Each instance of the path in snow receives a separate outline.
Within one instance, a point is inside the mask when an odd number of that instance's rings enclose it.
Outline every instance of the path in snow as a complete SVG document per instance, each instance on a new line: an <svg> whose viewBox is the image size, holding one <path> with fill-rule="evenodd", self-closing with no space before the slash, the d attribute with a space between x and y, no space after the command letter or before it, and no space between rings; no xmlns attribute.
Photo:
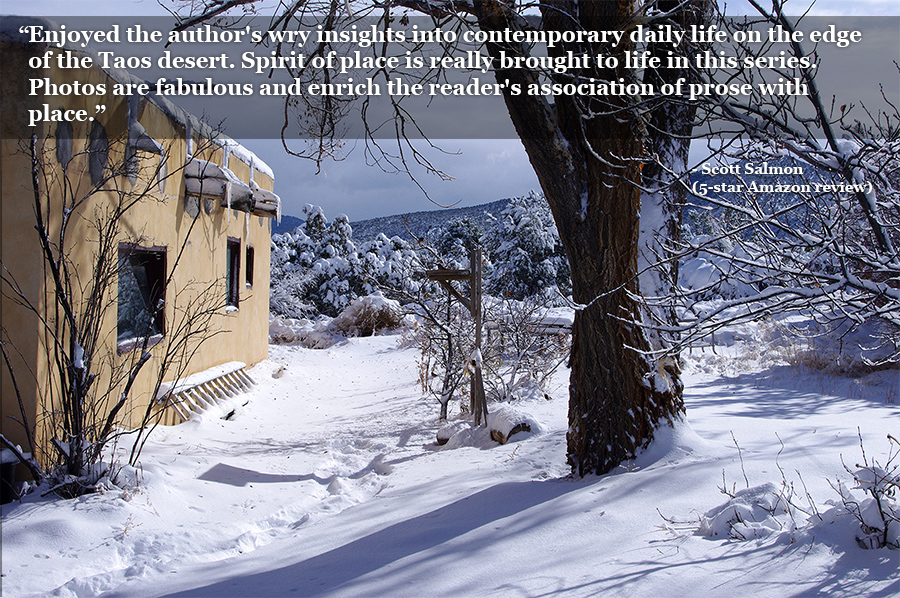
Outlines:
<svg viewBox="0 0 900 598"><path fill-rule="evenodd" d="M797 469L817 502L836 497L827 482L843 474L840 458L858 456L858 425L872 454L880 453L886 433L896 430L897 408L880 398L900 373L882 373L861 383L809 374L723 370L722 357L699 354L687 382L690 424L662 430L651 449L613 475L571 481L565 465L566 383L561 379L553 400L519 404L546 426L546 434L521 437L502 447L473 434L470 447L436 448L437 403L419 397L413 351L397 349L395 336L352 340L323 351L272 346L269 360L251 370L259 384L229 422L213 413L175 428L158 429L143 456L143 472L122 471L122 488L70 501L35 498L3 507L3 591L7 596L469 596L720 595L784 596L792 594L883 595L897 588L897 554L889 551L861 551L846 526L824 531L817 541L798 534L794 543L771 538L741 542L707 539L695 534L701 514L727 500L717 488L723 484L781 484L779 465L791 478ZM815 387L830 384L831 395Z"/></svg>

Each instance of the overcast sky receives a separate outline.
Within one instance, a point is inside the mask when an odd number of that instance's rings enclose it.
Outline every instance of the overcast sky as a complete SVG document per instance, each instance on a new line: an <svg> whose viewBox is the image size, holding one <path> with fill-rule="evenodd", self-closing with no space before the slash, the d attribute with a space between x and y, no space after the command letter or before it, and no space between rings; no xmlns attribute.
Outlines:
<svg viewBox="0 0 900 598"><path fill-rule="evenodd" d="M238 139L272 167L276 175L276 192L283 198L285 214L298 214L303 204L311 203L323 206L329 220L339 213L347 214L352 221L405 212L436 209L440 205L473 205L524 194L539 186L519 140L444 140L435 142L445 153L421 148L454 180L447 181L419 172L416 178L431 197L431 201L406 174L388 173L368 164L365 154L357 144L348 142L346 155L342 161L325 163L318 175L314 164L286 155L279 140ZM156 0L0 0L1 14L29 14L45 16L88 16L167 15ZM824 15L900 15L900 4L895 0L818 0L813 13ZM728 2L729 12L738 8L741 2ZM809 4L808 0L800 0L794 4L798 9Z"/></svg>

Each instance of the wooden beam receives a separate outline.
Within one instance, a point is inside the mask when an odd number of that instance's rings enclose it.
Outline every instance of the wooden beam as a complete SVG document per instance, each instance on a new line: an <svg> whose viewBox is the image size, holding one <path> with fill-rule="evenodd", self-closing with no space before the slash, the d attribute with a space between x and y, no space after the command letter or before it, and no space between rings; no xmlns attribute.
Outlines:
<svg viewBox="0 0 900 598"><path fill-rule="evenodd" d="M227 199L222 199L220 202L220 207L225 208L229 208L245 212L252 213L254 210L256 203L251 197L235 198L229 203Z"/></svg>
<svg viewBox="0 0 900 598"><path fill-rule="evenodd" d="M432 270L426 271L426 276L431 280L441 282L441 281L464 280L469 280L471 277L471 272L469 269L459 270L451 270L440 269L436 270Z"/></svg>
<svg viewBox="0 0 900 598"><path fill-rule="evenodd" d="M454 288L452 286L448 281L444 280L438 280L439 284L445 288L452 296L462 303L464 307L471 312L471 305L470 301L466 298Z"/></svg>
<svg viewBox="0 0 900 598"><path fill-rule="evenodd" d="M469 269L460 269L456 270L444 269L429 270L425 272L429 280L436 281L447 290L451 297L455 298L469 311L473 318L475 327L475 345L480 354L482 342L482 326L483 322L482 303L482 252L480 247L469 251ZM470 407L474 417L474 425L478 426L487 423L488 412L486 402L482 371L479 362L473 360L470 364L474 371L470 381ZM453 280L468 281L470 290L470 298L466 298L451 285Z"/></svg>
<svg viewBox="0 0 900 598"><path fill-rule="evenodd" d="M262 202L257 199L251 213L252 215L269 218L275 218L277 215L278 207L276 203Z"/></svg>

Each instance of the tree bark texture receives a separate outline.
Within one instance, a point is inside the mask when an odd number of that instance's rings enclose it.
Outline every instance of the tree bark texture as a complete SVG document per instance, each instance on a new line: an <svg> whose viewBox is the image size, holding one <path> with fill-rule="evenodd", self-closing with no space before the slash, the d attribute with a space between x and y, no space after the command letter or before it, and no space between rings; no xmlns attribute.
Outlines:
<svg viewBox="0 0 900 598"><path fill-rule="evenodd" d="M642 171L647 132L642 113L630 105L627 97L588 98L558 97L553 105L540 96L506 94L503 98L553 213L571 268L574 300L583 306L575 314L571 360L568 444L568 461L576 475L608 473L649 443L659 422L677 417L683 412L682 387L674 361L658 362L646 354L651 349L645 330L638 324L642 319L637 272ZM628 28L635 13L635 1L575 2L571 0L551 0L542 7L544 29L612 30ZM520 27L511 5L495 0L476 0L475 6L480 28L490 30ZM613 54L621 58L631 47L627 39L617 47L583 48L570 43L550 50L551 55L561 55L568 51ZM632 80L634 74L623 68L612 70L593 68L565 75L604 80ZM498 82L519 83L523 89L538 79L537 74L520 69L495 72ZM496 57L501 49L510 54L527 55L527 47L488 45L488 51Z"/></svg>

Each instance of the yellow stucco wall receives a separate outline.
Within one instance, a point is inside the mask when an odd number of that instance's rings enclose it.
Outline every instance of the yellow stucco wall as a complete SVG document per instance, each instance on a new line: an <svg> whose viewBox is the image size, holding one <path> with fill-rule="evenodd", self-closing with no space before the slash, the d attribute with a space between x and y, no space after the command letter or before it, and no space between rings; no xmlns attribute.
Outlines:
<svg viewBox="0 0 900 598"><path fill-rule="evenodd" d="M173 274L165 293L165 335L151 350L153 356L137 378L124 422L136 426L150 405L163 357L181 335L184 313L214 306L206 341L186 343L177 365L162 376L168 382L228 362L255 363L267 357L270 242L271 220L220 207L218 200L203 201L196 221L186 210L183 168L187 157L184 126L152 102L146 101L138 119L148 134L165 147L167 176L163 193L154 177L160 157L148 152L139 152L140 169L133 182L123 175L112 178L100 192L92 193L86 151L91 122L74 122L73 159L66 168L71 197L89 197L72 216L65 250L82 280L78 287L89 288L98 236L92 225L103 220L109 209L133 194L150 189L123 217L117 241L145 248L165 248L167 274ZM48 69L40 73L27 68L28 55L45 51L1 44L5 85L2 96L2 150L0 166L0 197L2 201L2 263L25 296L42 310L53 303L35 229L34 200L27 140L36 133L48 174L41 182L50 197L49 224L54 239L61 223L61 182L64 171L56 159L55 123L28 130L24 110L46 103L52 108L83 108L94 114L94 104L106 103L107 110L96 118L105 128L110 144L109 165L123 164L127 131L128 97L112 96L113 79L100 69ZM2 301L3 336L30 423L40 422L55 401L47 345L49 339L36 316L18 304L12 289L5 285ZM105 297L102 333L94 369L100 376L94 384L95 392L116 397L123 386L110 378L120 376L141 352L134 342L131 348L116 342L116 282L112 282ZM28 96L28 78L46 77L56 82L106 83L109 92L105 98ZM226 243L228 238L240 239L240 301L238 311L225 310ZM6 416L20 413L11 377L2 366L2 433L25 447L23 428ZM223 149L198 138L195 149L198 156L222 163ZM232 154L227 164L245 183L251 180L251 166ZM247 246L254 248L254 280L251 288L245 284ZM273 180L255 168L252 177L261 188L272 190ZM40 433L39 444L46 444L52 431Z"/></svg>
<svg viewBox="0 0 900 598"><path fill-rule="evenodd" d="M37 250L21 251L25 239L35 239L33 203L28 194L30 190L30 161L25 153L29 134L21 125L27 118L26 104L22 100L28 93L27 51L20 47L0 47L0 66L6 80L0 92L0 226L0 258L7 277L12 277L24 296L39 300L43 287L44 274ZM10 359L26 412L32 418L28 423L33 425L36 411L38 332L39 321L35 314L16 307L16 291L3 284L0 300L0 332L6 357ZM0 429L10 440L26 447L23 427L11 420L9 416L20 418L15 389L5 363L0 363L0 379L2 383L2 415ZM34 131L41 136L42 128Z"/></svg>

